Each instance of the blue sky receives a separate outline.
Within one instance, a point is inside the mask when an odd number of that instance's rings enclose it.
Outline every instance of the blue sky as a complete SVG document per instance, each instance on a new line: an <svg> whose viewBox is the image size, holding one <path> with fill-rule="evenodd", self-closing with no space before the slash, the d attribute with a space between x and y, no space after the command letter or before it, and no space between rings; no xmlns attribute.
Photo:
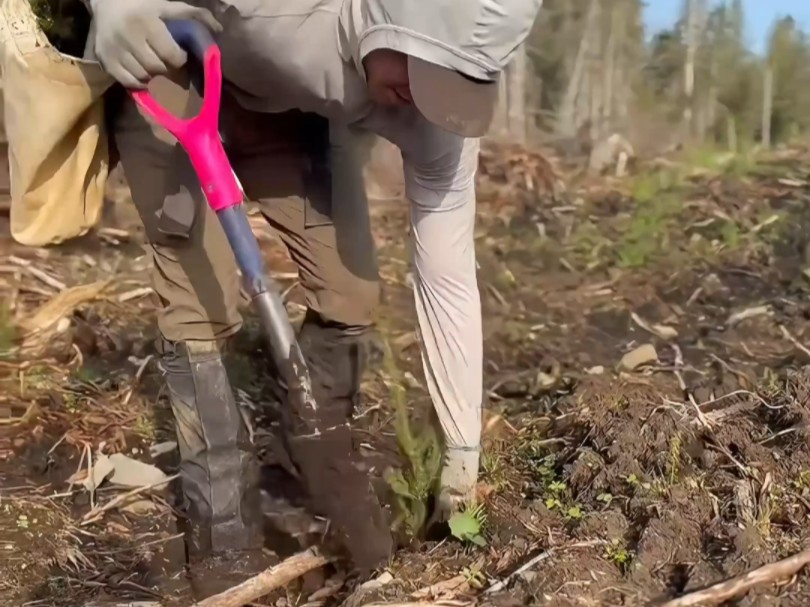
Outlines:
<svg viewBox="0 0 810 607"><path fill-rule="evenodd" d="M743 0L746 14L746 30L747 40L751 47L759 53L763 50L774 20L785 15L790 15L809 32L810 30L810 0ZM684 0L646 0L645 18L649 33L671 26L677 18L682 8Z"/></svg>

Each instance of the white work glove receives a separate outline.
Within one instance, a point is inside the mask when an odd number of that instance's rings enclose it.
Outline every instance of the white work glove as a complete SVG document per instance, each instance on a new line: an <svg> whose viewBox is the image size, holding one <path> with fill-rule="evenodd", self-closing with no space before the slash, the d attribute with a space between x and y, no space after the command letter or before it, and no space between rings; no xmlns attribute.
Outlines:
<svg viewBox="0 0 810 607"><path fill-rule="evenodd" d="M172 68L178 69L185 65L187 58L186 52L174 41L164 21L171 19L193 19L205 25L213 32L220 32L222 27L210 11L184 3L165 0L89 0L95 27L94 52L103 68L122 85L131 89L143 89L153 77L165 74Z"/></svg>

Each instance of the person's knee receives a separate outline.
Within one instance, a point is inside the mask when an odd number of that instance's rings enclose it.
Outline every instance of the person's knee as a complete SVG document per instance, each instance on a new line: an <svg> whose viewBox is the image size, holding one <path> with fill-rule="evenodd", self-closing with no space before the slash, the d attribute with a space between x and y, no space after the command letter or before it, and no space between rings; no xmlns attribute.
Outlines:
<svg viewBox="0 0 810 607"><path fill-rule="evenodd" d="M339 289L325 289L317 295L315 305L311 306L325 319L353 329L351 330L358 333L364 332L373 325L375 313L379 303L380 293L379 282L356 279L343 283Z"/></svg>

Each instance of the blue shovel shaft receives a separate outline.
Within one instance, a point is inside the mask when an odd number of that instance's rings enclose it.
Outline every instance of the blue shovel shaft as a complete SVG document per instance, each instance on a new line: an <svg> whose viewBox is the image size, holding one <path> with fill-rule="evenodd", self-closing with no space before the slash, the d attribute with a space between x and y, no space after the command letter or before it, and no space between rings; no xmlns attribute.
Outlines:
<svg viewBox="0 0 810 607"><path fill-rule="evenodd" d="M253 305L260 317L261 322L267 336L274 361L279 369L286 369L291 357L297 358L296 338L275 282L267 276L260 249L251 228L242 204L218 211L217 215L234 254L237 265L242 273L244 285Z"/></svg>

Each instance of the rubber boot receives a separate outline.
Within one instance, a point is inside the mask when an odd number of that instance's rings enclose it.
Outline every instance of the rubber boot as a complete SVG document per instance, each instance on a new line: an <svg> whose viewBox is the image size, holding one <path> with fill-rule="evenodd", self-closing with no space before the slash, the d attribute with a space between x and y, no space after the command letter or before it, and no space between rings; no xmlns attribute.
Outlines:
<svg viewBox="0 0 810 607"><path fill-rule="evenodd" d="M258 480L258 466L244 419L235 401L222 358L215 342L172 343L162 340L159 346L161 355L160 366L166 380L175 423L180 454L180 478L183 502L182 507L186 514L185 536L190 577L195 600L200 600L238 584L268 566L270 561L263 553L263 539Z"/></svg>
<svg viewBox="0 0 810 607"><path fill-rule="evenodd" d="M367 474L360 466L360 454L355 451L351 435L350 422L360 396L360 382L366 356L364 335L351 335L342 324L325 321L318 314L309 311L297 339L309 366L316 408L300 408L291 397L285 418L285 438L291 457L304 483L312 512L329 520L329 537L334 543L336 549L349 559L359 575L365 575L387 562L393 550L393 540L385 513L377 498Z"/></svg>

